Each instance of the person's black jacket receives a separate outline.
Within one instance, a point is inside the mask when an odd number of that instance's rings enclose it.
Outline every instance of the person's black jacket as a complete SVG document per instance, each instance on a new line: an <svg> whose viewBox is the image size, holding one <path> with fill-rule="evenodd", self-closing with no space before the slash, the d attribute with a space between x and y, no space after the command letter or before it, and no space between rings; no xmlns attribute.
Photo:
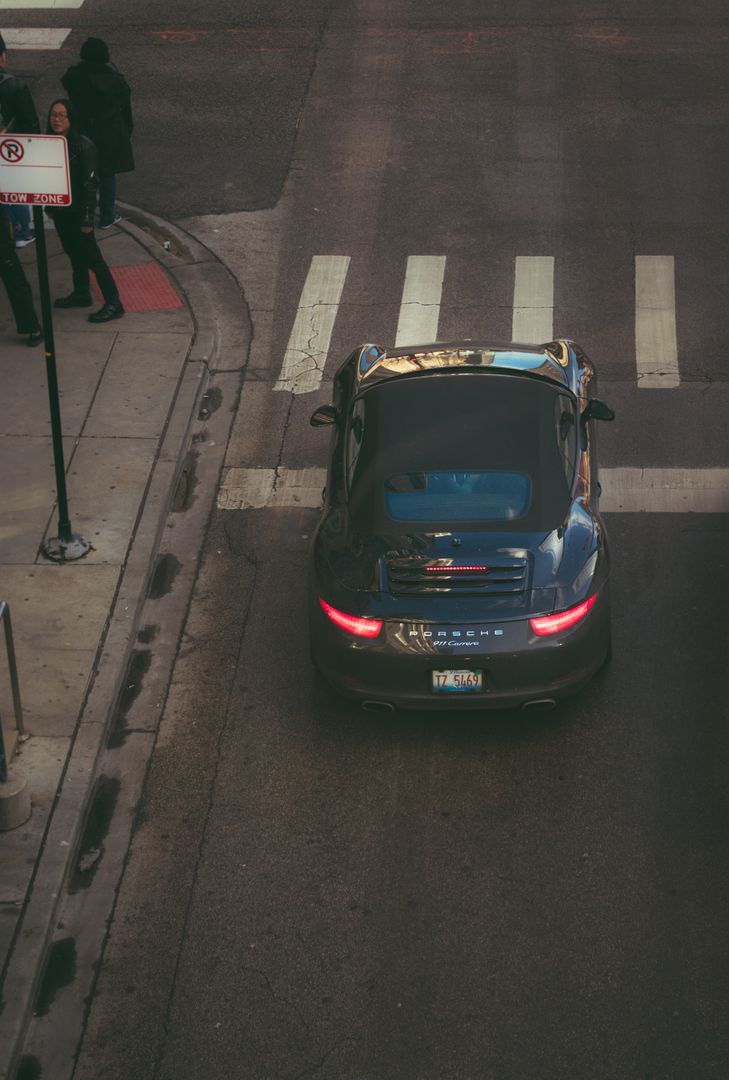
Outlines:
<svg viewBox="0 0 729 1080"><path fill-rule="evenodd" d="M26 83L21 79L4 71L0 71L0 130L18 134L34 134L40 131L39 122L31 93Z"/></svg>
<svg viewBox="0 0 729 1080"><path fill-rule="evenodd" d="M98 152L98 169L103 176L131 171L135 168L131 140L133 125L130 89L122 74L107 64L83 60L67 70L61 81L77 112L79 130L94 142Z"/></svg>
<svg viewBox="0 0 729 1080"><path fill-rule="evenodd" d="M80 217L80 224L93 226L98 187L97 154L95 146L89 139L72 129L67 136L71 185L71 204L65 207L61 206L48 209L50 217L72 215Z"/></svg>

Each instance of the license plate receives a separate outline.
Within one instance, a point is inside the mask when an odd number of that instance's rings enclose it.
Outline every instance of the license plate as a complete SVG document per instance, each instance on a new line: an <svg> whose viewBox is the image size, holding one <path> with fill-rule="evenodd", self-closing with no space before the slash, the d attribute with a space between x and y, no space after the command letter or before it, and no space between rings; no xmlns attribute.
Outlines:
<svg viewBox="0 0 729 1080"><path fill-rule="evenodd" d="M432 671L432 687L435 692L468 692L479 691L483 689L483 678L481 670L469 670L447 669Z"/></svg>

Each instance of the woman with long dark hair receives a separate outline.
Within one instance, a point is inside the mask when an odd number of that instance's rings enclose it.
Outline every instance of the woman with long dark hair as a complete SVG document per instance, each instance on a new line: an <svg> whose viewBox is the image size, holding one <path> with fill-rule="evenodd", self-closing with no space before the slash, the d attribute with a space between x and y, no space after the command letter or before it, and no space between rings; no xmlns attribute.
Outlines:
<svg viewBox="0 0 729 1080"><path fill-rule="evenodd" d="M47 134L63 135L67 139L71 182L71 202L69 206L51 207L48 212L53 221L63 248L71 262L73 277L73 291L67 296L55 300L54 306L59 308L88 307L93 303L90 291L89 270L93 271L104 300L102 308L88 317L91 323L105 322L122 317L124 312L114 278L101 253L94 235L94 215L98 188L97 155L95 145L77 130L75 110L67 99L58 99L50 105Z"/></svg>

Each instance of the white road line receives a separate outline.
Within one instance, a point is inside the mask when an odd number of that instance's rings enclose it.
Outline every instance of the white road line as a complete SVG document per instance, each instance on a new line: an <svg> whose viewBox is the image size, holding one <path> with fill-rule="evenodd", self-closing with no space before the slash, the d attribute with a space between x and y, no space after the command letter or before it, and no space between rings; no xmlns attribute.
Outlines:
<svg viewBox="0 0 729 1080"><path fill-rule="evenodd" d="M273 389L301 394L317 390L320 384L326 361L333 328L350 261L349 256L313 256L278 379Z"/></svg>
<svg viewBox="0 0 729 1080"><path fill-rule="evenodd" d="M224 470L218 497L218 509L254 509L268 507L287 507L298 506L311 508L320 506L322 502L322 493L326 480L326 470L317 468L300 469L249 469L233 467Z"/></svg>
<svg viewBox="0 0 729 1080"><path fill-rule="evenodd" d="M409 256L407 266L395 342L396 347L437 342L439 314L446 260L444 256Z"/></svg>
<svg viewBox="0 0 729 1080"><path fill-rule="evenodd" d="M515 264L515 278L512 325L512 341L527 344L539 344L551 341L553 337L554 277L554 258L550 256L517 256Z"/></svg>
<svg viewBox="0 0 729 1080"><path fill-rule="evenodd" d="M729 469L718 468L694 469L666 468L611 468L599 470L602 489L600 508L603 513L619 512L624 513L646 512L655 513L729 513ZM224 473L218 497L218 508L236 510L269 507L292 507L314 508L321 506L321 494L326 481L326 470L317 468L301 469L260 469L228 468Z"/></svg>
<svg viewBox="0 0 729 1080"><path fill-rule="evenodd" d="M635 256L635 294L636 314L635 318L636 362L639 388L674 388L680 385L677 347L674 260L673 256Z"/></svg>
<svg viewBox="0 0 729 1080"><path fill-rule="evenodd" d="M2 0L2 9L54 9L58 10L63 9L79 9L83 4L85 0Z"/></svg>
<svg viewBox="0 0 729 1080"><path fill-rule="evenodd" d="M729 469L721 468L688 469L674 468L612 468L599 471L602 490L600 501L600 512L639 512L644 511L658 513L729 513Z"/></svg>
<svg viewBox="0 0 729 1080"><path fill-rule="evenodd" d="M71 28L13 28L2 32L8 51L19 50L59 50L71 32Z"/></svg>

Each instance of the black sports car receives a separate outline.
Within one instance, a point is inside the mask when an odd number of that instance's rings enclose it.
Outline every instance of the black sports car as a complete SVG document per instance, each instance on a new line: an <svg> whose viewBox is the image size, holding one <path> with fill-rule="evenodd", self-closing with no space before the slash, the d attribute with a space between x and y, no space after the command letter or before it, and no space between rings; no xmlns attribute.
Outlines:
<svg viewBox="0 0 729 1080"><path fill-rule="evenodd" d="M613 411L595 397L595 367L575 343L561 339L542 346L493 346L465 342L388 350L368 343L356 349L339 369L334 382L334 403L315 410L310 423L334 426L323 515L312 545L309 609L312 661L335 689L371 708L469 708L547 706L583 687L610 654L609 556L604 526L597 509L599 489L593 420L613 420Z"/></svg>

